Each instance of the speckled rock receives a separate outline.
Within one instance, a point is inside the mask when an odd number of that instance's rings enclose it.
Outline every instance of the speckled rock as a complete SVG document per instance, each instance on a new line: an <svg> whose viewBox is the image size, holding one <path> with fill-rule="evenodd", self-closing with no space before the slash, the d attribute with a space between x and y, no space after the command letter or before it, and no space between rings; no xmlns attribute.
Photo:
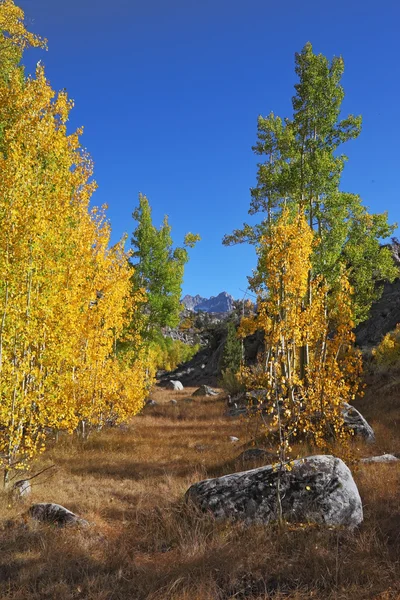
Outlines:
<svg viewBox="0 0 400 600"><path fill-rule="evenodd" d="M366 420L356 408L345 402L343 410L344 422L346 427L354 431L354 435L363 437L366 442L371 443L375 442L375 436L374 432L372 428Z"/></svg>
<svg viewBox="0 0 400 600"><path fill-rule="evenodd" d="M280 478L281 497L283 516L285 520L295 522L309 522L334 526L345 526L352 529L363 521L363 511L359 492L349 469L342 460L329 455L317 455L294 461L292 470L279 473L278 465L273 465L202 481L191 486L186 493L186 498L192 501L205 511L211 511L217 519L243 520L248 523L268 523L278 520L277 500L277 483Z"/></svg>
<svg viewBox="0 0 400 600"><path fill-rule="evenodd" d="M71 511L60 505L53 503L37 503L39 504L34 504L30 507L28 512L30 516L36 520L44 522L56 524L60 526L71 525L78 525L87 526L89 525L87 521L79 517Z"/></svg>

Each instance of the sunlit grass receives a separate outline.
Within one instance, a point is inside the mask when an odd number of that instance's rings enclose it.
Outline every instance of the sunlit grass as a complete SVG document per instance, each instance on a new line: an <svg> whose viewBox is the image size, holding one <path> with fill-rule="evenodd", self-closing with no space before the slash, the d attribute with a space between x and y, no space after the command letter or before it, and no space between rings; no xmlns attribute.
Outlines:
<svg viewBox="0 0 400 600"><path fill-rule="evenodd" d="M0 500L1 546L0 597L15 600L63 599L142 600L283 599L304 600L308 598L393 600L400 597L399 573L400 569L400 468L396 465L363 465L355 473L365 509L365 523L354 533L311 527L277 528L217 522L184 502L184 493L193 482L244 468L235 459L249 444L251 431L246 422L224 416L225 406L222 398L190 398L194 388L178 392L155 389L151 395L159 405L145 408L127 427L110 429L94 434L84 443L65 435L45 453L34 469L54 463L58 469L46 482L47 473L38 479L29 502L58 502L93 523L89 529L61 529L32 522L24 514L29 504L11 502L5 493ZM361 455L400 451L396 422L400 415L400 398L395 393L379 398L372 388L357 405L377 430L377 445L372 448L358 444L353 447ZM236 444L229 441L231 434L240 438ZM299 446L295 452L306 453L307 449ZM173 397L178 405L169 403Z"/></svg>

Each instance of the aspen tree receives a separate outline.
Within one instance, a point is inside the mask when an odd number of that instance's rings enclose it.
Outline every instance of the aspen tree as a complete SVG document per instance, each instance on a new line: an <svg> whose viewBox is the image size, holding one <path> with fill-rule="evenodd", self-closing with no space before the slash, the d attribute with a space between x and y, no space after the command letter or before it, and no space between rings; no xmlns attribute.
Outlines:
<svg viewBox="0 0 400 600"><path fill-rule="evenodd" d="M321 276L311 280L312 304L306 302L312 266L311 260L314 243L318 243L302 212L290 217L289 209L285 209L276 224L271 225L270 232L261 239L259 254L259 269L267 293L260 293L258 300L258 314L242 320L241 329L242 336L262 328L265 338L265 353L260 364L253 368L242 368L241 376L246 386L255 389L265 390L265 398L271 426L276 427L279 434L279 455L281 464L285 463L290 455L292 443L304 436L311 440L317 447L326 449L331 438L343 439L347 436L343 426L342 404L351 400L358 389L361 360L359 355L353 348L351 288L344 272L341 276L340 284L330 296L329 287ZM301 350L306 344L309 349L309 361L306 371L302 371Z"/></svg>
<svg viewBox="0 0 400 600"><path fill-rule="evenodd" d="M23 12L10 0L0 2L0 55L10 59L2 62L0 82L0 369L0 457L6 483L11 469L25 467L36 453L44 449L47 431L62 429L73 431L82 420L90 426L101 426L107 419L120 420L138 411L143 403L149 381L141 353L119 359L116 355L116 338L121 337L143 297L141 293L132 294L130 287L131 270L122 242L109 250L110 229L103 211L89 210L89 202L96 185L92 179L93 167L91 159L81 148L79 140L82 130L67 135L67 121L73 104L64 92L56 94L46 79L43 67L38 64L35 77L25 78L18 65L18 60L26 46L43 46L44 42L27 32L23 24Z"/></svg>
<svg viewBox="0 0 400 600"><path fill-rule="evenodd" d="M380 247L380 240L391 235L395 226L388 224L387 213L370 214L358 195L345 192L340 187L341 176L347 157L341 153L343 144L358 137L361 131L361 116L350 115L342 118L341 107L345 92L340 82L344 71L343 57L335 57L330 61L321 54L315 54L311 44L307 43L301 52L295 54L295 69L298 79L292 100L293 114L292 118L282 118L272 113L265 117L259 115L258 122L257 141L253 149L259 157L256 186L251 189L250 215L260 215L261 221L256 225L247 224L224 237L224 244L229 245L246 242L257 245L272 223L278 219L285 207L290 205L302 210L320 242L312 251L312 276L322 275L332 288L337 284L344 267L353 289L354 320L356 324L367 317L372 302L380 297L383 280L392 281L399 273L394 265L389 249ZM256 272L255 276L248 279L255 290L260 274Z"/></svg>

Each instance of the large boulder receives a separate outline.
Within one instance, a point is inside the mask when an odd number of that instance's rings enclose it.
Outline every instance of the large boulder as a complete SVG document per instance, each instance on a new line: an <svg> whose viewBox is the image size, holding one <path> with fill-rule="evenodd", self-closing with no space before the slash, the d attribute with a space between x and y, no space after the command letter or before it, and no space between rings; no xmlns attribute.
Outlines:
<svg viewBox="0 0 400 600"><path fill-rule="evenodd" d="M278 519L277 486L279 482L283 519L293 522L309 522L334 526L345 526L352 529L363 521L363 511L359 492L349 469L341 459L328 455L317 455L294 461L291 470L280 470L279 465L270 465L193 484L186 493L186 498L192 501L204 511L210 511L217 519L228 519L267 524Z"/></svg>
<svg viewBox="0 0 400 600"><path fill-rule="evenodd" d="M175 391L183 391L184 388L181 382L180 381L172 380L166 384L166 389L169 389Z"/></svg>
<svg viewBox="0 0 400 600"><path fill-rule="evenodd" d="M60 526L71 525L78 525L87 526L88 522L64 507L58 504L52 503L37 503L39 504L34 504L30 507L28 512L31 517L36 520L49 523L56 524Z"/></svg>
<svg viewBox="0 0 400 600"><path fill-rule="evenodd" d="M347 403L344 404L343 413L344 421L346 428L353 431L354 435L362 437L366 442L371 443L375 443L375 436L374 432L372 428L366 420L356 408Z"/></svg>

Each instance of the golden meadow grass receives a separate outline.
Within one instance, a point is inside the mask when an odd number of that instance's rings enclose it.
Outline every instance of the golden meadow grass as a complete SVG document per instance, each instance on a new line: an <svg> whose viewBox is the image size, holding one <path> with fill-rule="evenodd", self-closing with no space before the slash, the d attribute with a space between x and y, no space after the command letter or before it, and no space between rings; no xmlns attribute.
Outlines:
<svg viewBox="0 0 400 600"><path fill-rule="evenodd" d="M224 417L225 407L223 398L189 398L194 388L175 393L156 388L152 395L159 405L145 408L126 428L113 428L91 435L85 443L68 436L61 436L34 465L33 472L53 463L57 469L34 479L30 502L11 502L5 493L0 498L1 547L0 556L0 598L16 600L84 599L93 600L155 600L302 599L314 598L356 600L371 598L386 600L400 598L400 468L396 465L365 465L356 469L355 476L364 504L365 522L355 533L312 527L267 527L217 522L184 502L184 492L196 480L244 469L236 458L249 444L249 428L245 421ZM376 429L377 442L373 449L357 443L353 449L361 455L400 452L398 425L400 418L400 401L398 390L379 375L374 378L358 406ZM24 514L31 502L58 502L88 520L92 525L87 529L61 528L32 522ZM240 438L236 444L229 441L231 434ZM178 405L169 403L173 397ZM249 467L261 465L254 461ZM298 447L299 454L307 449Z"/></svg>

